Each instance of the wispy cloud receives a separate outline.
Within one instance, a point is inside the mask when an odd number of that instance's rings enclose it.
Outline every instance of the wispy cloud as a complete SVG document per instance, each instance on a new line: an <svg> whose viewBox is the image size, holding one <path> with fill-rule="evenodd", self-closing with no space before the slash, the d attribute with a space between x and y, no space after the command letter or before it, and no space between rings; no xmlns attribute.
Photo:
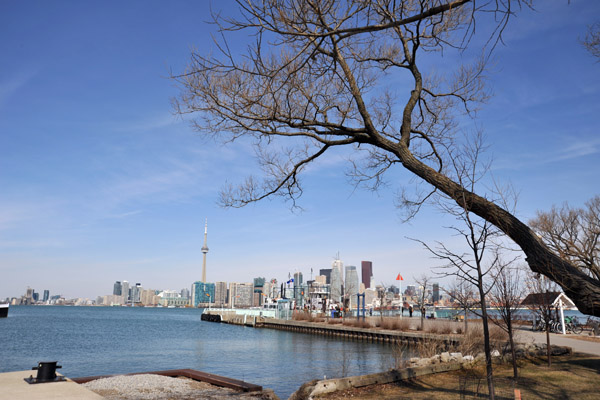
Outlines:
<svg viewBox="0 0 600 400"><path fill-rule="evenodd" d="M571 141L568 146L551 151L539 153L517 153L511 154L511 157L497 158L493 167L496 170L517 170L528 167L545 165L557 162L569 160L592 155L600 153L600 138L582 139L577 140L573 139L565 138L565 141Z"/></svg>
<svg viewBox="0 0 600 400"><path fill-rule="evenodd" d="M564 148L557 152L553 159L548 160L551 162L581 157L594 154L600 152L600 138L593 138L595 139L577 141Z"/></svg>
<svg viewBox="0 0 600 400"><path fill-rule="evenodd" d="M4 105L6 101L7 101L33 78L37 75L37 71L24 71L13 77L0 81L0 107Z"/></svg>
<svg viewBox="0 0 600 400"><path fill-rule="evenodd" d="M175 116L169 113L163 113L163 114L146 118L144 117L135 120L119 122L118 127L115 128L116 131L124 132L137 131L144 131L162 128L173 125L182 123L182 121Z"/></svg>

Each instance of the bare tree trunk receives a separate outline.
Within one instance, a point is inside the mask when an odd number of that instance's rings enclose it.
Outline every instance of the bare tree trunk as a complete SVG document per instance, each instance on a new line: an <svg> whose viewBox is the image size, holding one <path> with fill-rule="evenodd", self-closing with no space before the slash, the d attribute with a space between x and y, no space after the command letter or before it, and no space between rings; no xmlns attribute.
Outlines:
<svg viewBox="0 0 600 400"><path fill-rule="evenodd" d="M516 355L514 341L514 332L512 322L513 321L509 319L508 324L508 332L510 345L511 349L511 353L513 369L513 375L515 382L518 378L518 372Z"/></svg>
<svg viewBox="0 0 600 400"><path fill-rule="evenodd" d="M493 375L493 369L491 353L491 348L489 331L488 318L486 306L487 306L485 299L485 293L483 289L483 282L481 282L479 286L479 293L481 297L482 317L483 326L484 334L484 350L486 361L486 375L490 400L495 400L495 393Z"/></svg>
<svg viewBox="0 0 600 400"><path fill-rule="evenodd" d="M528 226L513 215L492 202L468 190L415 158L406 145L402 143L394 144L388 143L389 149L395 153L401 161L403 166L450 197L460 206L498 227L518 245L526 255L526 259L531 270L544 275L559 284L567 296L573 300L580 311L586 314L600 316L600 282L591 278L572 265L549 250Z"/></svg>
<svg viewBox="0 0 600 400"><path fill-rule="evenodd" d="M551 366L551 356L550 337L550 325L548 320L546 323L546 334L547 354L547 360L548 368L552 367Z"/></svg>

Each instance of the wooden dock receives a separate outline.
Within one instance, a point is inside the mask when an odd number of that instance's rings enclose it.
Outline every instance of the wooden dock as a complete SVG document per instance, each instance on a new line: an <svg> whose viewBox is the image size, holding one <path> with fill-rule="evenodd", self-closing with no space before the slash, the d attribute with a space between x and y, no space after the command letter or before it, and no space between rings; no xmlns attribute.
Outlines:
<svg viewBox="0 0 600 400"><path fill-rule="evenodd" d="M230 388L242 392L254 392L263 390L262 386L249 383L239 380L208 373L191 369L177 369L171 370L123 374L119 374L127 376L131 375L150 374L174 377L186 377L198 381L209 383L216 386ZM79 384L86 383L94 380L113 377L118 375L101 375L97 376L92 376L76 378L71 378L71 380Z"/></svg>

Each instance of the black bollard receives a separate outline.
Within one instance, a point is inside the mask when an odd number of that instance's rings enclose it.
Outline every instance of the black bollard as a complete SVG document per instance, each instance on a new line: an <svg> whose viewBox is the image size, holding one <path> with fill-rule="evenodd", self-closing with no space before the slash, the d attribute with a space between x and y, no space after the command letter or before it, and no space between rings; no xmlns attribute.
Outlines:
<svg viewBox="0 0 600 400"><path fill-rule="evenodd" d="M30 376L29 378L25 378L26 381L31 384L40 383L53 382L64 381L65 379L64 377L56 375L56 369L63 367L58 365L57 366L58 361L45 361L43 362L39 362L37 367L33 367L32 370L37 370L37 377Z"/></svg>

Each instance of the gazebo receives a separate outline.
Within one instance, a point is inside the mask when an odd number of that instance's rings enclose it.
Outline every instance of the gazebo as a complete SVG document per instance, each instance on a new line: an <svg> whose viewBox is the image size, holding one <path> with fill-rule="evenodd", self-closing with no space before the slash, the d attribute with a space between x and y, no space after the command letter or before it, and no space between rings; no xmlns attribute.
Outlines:
<svg viewBox="0 0 600 400"><path fill-rule="evenodd" d="M564 322L564 308L576 308L574 302L561 292L546 292L544 293L531 293L521 302L521 306L534 307L542 305L560 310L560 318L562 333L566 334Z"/></svg>

